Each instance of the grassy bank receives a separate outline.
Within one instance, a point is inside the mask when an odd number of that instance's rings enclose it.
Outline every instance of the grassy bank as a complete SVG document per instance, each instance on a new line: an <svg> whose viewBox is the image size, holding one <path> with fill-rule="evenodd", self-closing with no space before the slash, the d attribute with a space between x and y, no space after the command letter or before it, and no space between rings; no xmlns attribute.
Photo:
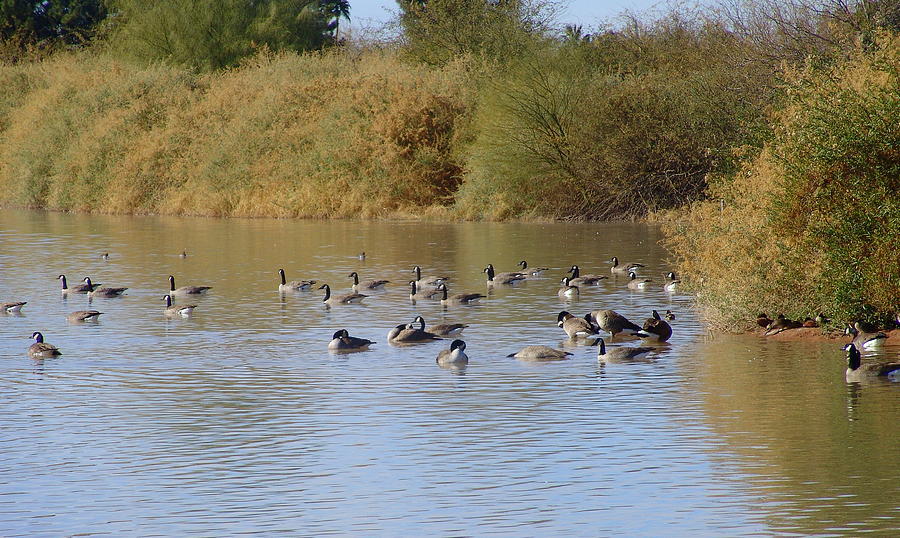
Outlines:
<svg viewBox="0 0 900 538"><path fill-rule="evenodd" d="M680 270L709 310L709 318L724 328L741 329L752 323L756 312L784 313L796 320L822 311L837 320L864 319L887 326L900 307L900 75L900 38L884 33L877 46L861 47L846 60L824 69L808 67L789 76L789 104L772 116L773 137L761 151L749 151L738 173L718 178L708 193L710 200L693 204L669 230L669 246L679 258Z"/></svg>
<svg viewBox="0 0 900 538"><path fill-rule="evenodd" d="M459 162L454 154L477 91L472 67L461 60L438 68L402 63L391 54L369 51L360 56L344 53L260 54L235 69L205 74L167 66L140 67L91 53L56 55L42 62L0 67L0 132L0 203L7 205L94 212L295 217L379 216L447 205L462 178Z"/></svg>

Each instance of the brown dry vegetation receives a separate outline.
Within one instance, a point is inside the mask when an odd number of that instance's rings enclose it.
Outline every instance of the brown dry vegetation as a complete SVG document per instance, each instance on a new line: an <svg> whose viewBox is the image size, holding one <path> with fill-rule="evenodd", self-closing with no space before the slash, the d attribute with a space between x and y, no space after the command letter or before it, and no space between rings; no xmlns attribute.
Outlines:
<svg viewBox="0 0 900 538"><path fill-rule="evenodd" d="M175 67L154 66L141 68L106 57L86 54L56 56L39 63L0 67L0 86L11 89L0 100L0 204L94 212L295 217L374 217L452 203L451 194L462 179L461 168L452 152L477 89L464 59L437 69L400 62L392 54L370 51L358 56L336 52L304 55L262 53L231 70L201 76Z"/></svg>

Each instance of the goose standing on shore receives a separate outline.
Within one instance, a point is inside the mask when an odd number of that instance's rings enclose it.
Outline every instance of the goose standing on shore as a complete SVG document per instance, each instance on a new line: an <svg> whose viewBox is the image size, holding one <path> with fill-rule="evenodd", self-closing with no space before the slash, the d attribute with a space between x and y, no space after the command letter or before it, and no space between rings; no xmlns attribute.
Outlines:
<svg viewBox="0 0 900 538"><path fill-rule="evenodd" d="M33 358L45 358L58 356L62 354L60 350L57 347L43 341L43 335L39 332L34 332L31 337L35 342L28 347L28 355Z"/></svg>
<svg viewBox="0 0 900 538"><path fill-rule="evenodd" d="M171 296L190 295L202 295L209 291L213 287L209 286L184 286L176 288L175 283L175 277L169 274L168 278L170 285L170 289L169 293Z"/></svg>
<svg viewBox="0 0 900 538"><path fill-rule="evenodd" d="M288 282L283 268L278 270L281 282L278 287L280 292L307 291L316 283L316 280L295 280Z"/></svg>

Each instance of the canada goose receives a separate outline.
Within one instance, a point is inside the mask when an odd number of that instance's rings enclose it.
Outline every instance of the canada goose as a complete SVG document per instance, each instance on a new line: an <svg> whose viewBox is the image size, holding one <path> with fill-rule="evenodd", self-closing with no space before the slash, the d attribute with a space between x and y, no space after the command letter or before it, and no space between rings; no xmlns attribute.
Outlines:
<svg viewBox="0 0 900 538"><path fill-rule="evenodd" d="M170 295L174 296L181 295L195 295L204 294L213 287L208 286L183 286L176 289L174 276L170 275L168 277L170 285Z"/></svg>
<svg viewBox="0 0 900 538"><path fill-rule="evenodd" d="M184 305L173 305L172 300L170 295L166 295L162 298L166 301L166 307L164 311L164 314L169 317L189 317L193 312L197 305L190 304Z"/></svg>
<svg viewBox="0 0 900 538"><path fill-rule="evenodd" d="M900 376L900 362L892 362L872 363L862 364L860 352L853 343L849 343L842 348L847 352L847 369L845 373L846 380L849 382L858 382L867 377L895 377Z"/></svg>
<svg viewBox="0 0 900 538"><path fill-rule="evenodd" d="M654 317L648 318L645 322L641 331L634 334L640 338L661 342L666 342L672 335L672 330L670 325L664 320L660 318L658 313L654 310Z"/></svg>
<svg viewBox="0 0 900 538"><path fill-rule="evenodd" d="M295 280L288 282L286 279L285 273L283 269L278 270L281 282L278 287L280 292L299 291L305 291L310 289L316 282L316 280Z"/></svg>
<svg viewBox="0 0 900 538"><path fill-rule="evenodd" d="M93 290L88 292L88 298L99 297L103 297L108 298L121 296L128 288L126 287L99 287L93 286L89 277L84 277L84 283Z"/></svg>
<svg viewBox="0 0 900 538"><path fill-rule="evenodd" d="M332 297L330 287L328 284L324 284L317 289L324 289L325 293L322 302L327 305L350 304L359 304L368 296L366 295L354 292L352 293L344 294Z"/></svg>
<svg viewBox="0 0 900 538"><path fill-rule="evenodd" d="M444 282L449 281L449 279L445 277L435 277L421 278L421 267L417 265L413 269L413 271L416 275L416 283L419 288L428 287L436 287L440 284Z"/></svg>
<svg viewBox="0 0 900 538"><path fill-rule="evenodd" d="M532 268L528 268L527 261L523 260L516 264L521 267L523 273L530 277L541 277L543 272L549 270L549 268L543 267Z"/></svg>
<svg viewBox="0 0 900 538"><path fill-rule="evenodd" d="M571 284L571 279L565 276L562 280L562 287L559 288L557 293L559 297L568 299L578 297L580 293L579 287Z"/></svg>
<svg viewBox="0 0 900 538"><path fill-rule="evenodd" d="M469 325L456 323L457 324L442 324L434 325L428 328L428 332L444 337L445 336L457 336ZM425 321L422 316L418 316L414 319L413 324L418 323L420 330L425 331Z"/></svg>
<svg viewBox="0 0 900 538"><path fill-rule="evenodd" d="M188 257L186 250L183 250L179 255L179 257L183 259Z"/></svg>
<svg viewBox="0 0 900 538"><path fill-rule="evenodd" d="M410 299L414 301L418 299L428 299L437 300L439 297L441 292L436 289L424 291L419 291L415 280L409 281L411 288L410 295Z"/></svg>
<svg viewBox="0 0 900 538"><path fill-rule="evenodd" d="M109 254L110 253L106 252L100 255L100 259L107 260L109 259Z"/></svg>
<svg viewBox="0 0 900 538"><path fill-rule="evenodd" d="M573 265L566 273L571 273L570 284L575 286L590 285L597 285L601 279L609 278L605 276L591 274L581 275L579 267L577 265Z"/></svg>
<svg viewBox="0 0 900 538"><path fill-rule="evenodd" d="M67 315L66 319L70 322L75 323L93 321L97 321L102 312L91 310L86 311L82 310L73 312Z"/></svg>
<svg viewBox="0 0 900 538"><path fill-rule="evenodd" d="M495 285L514 284L526 279L526 275L524 273L514 272L506 272L495 274L494 268L492 264L489 264L483 271L487 276L487 285L490 286Z"/></svg>
<svg viewBox="0 0 900 538"><path fill-rule="evenodd" d="M869 349L880 348L888 337L882 332L877 332L871 327L856 321L853 325L848 325L845 331L845 335L853 335L852 343L858 348Z"/></svg>
<svg viewBox="0 0 900 538"><path fill-rule="evenodd" d="M27 302L8 302L0 304L0 310L4 313L19 313L23 306L27 304Z"/></svg>
<svg viewBox="0 0 900 538"><path fill-rule="evenodd" d="M464 341L457 339L452 342L449 349L442 350L437 354L436 363L441 366L450 367L461 367L468 364L468 357L465 353L466 345Z"/></svg>
<svg viewBox="0 0 900 538"><path fill-rule="evenodd" d="M76 293L87 293L100 286L100 284L93 284L89 285L85 283L78 284L70 288L67 287L67 281L65 275L59 275L57 279L61 281L62 291L63 294Z"/></svg>
<svg viewBox="0 0 900 538"><path fill-rule="evenodd" d="M663 286L664 290L669 291L676 291L681 281L676 278L675 272L670 272L665 275L668 280Z"/></svg>
<svg viewBox="0 0 900 538"><path fill-rule="evenodd" d="M400 324L389 331L387 337L389 343L410 343L425 342L442 339L438 335L413 327L412 324Z"/></svg>
<svg viewBox="0 0 900 538"><path fill-rule="evenodd" d="M628 289L644 289L648 287L652 280L648 278L644 278L638 279L636 273L630 271L629 276L629 281L627 285Z"/></svg>
<svg viewBox="0 0 900 538"><path fill-rule="evenodd" d="M611 338L615 338L618 333L623 332L627 334L633 335L641 331L641 327L631 322L624 316L612 310L599 310L590 313L592 321L596 327L611 334Z"/></svg>
<svg viewBox="0 0 900 538"><path fill-rule="evenodd" d="M763 328L768 328L769 325L773 323L773 320L768 317L766 313L759 313L756 320L757 325Z"/></svg>
<svg viewBox="0 0 900 538"><path fill-rule="evenodd" d="M664 318L669 321L672 321L676 319L675 315L672 311L667 309Z"/></svg>
<svg viewBox="0 0 900 538"><path fill-rule="evenodd" d="M526 361L554 361L565 360L571 353L541 345L530 345L523 348L516 353L507 355L511 357Z"/></svg>
<svg viewBox="0 0 900 538"><path fill-rule="evenodd" d="M362 261L366 260L366 255L365 251L361 252L357 255L357 257L358 259Z"/></svg>
<svg viewBox="0 0 900 538"><path fill-rule="evenodd" d="M368 349L369 345L376 343L364 338L351 337L346 329L342 329L335 332L332 339L328 345L328 349L334 351L359 351Z"/></svg>
<svg viewBox="0 0 900 538"><path fill-rule="evenodd" d="M487 296L477 293L461 293L448 296L448 290L445 284L442 283L438 285L438 290L442 292L441 305L461 305L474 303Z"/></svg>
<svg viewBox="0 0 900 538"><path fill-rule="evenodd" d="M561 311L558 315L558 320L557 325L563 329L570 338L583 337L593 335L598 333L598 329L593 326L587 319L575 317L567 311Z"/></svg>
<svg viewBox="0 0 900 538"><path fill-rule="evenodd" d="M41 358L52 357L61 355L61 351L55 346L44 342L42 333L38 332L34 332L31 337L36 342L29 346L28 351L29 356L36 358Z"/></svg>
<svg viewBox="0 0 900 538"><path fill-rule="evenodd" d="M767 326L765 336L771 336L787 330L794 329L802 327L802 322L794 321L787 318L782 314L778 314L775 320Z"/></svg>
<svg viewBox="0 0 900 538"><path fill-rule="evenodd" d="M645 265L638 263L631 263L619 264L619 260L615 255L609 260L612 264L611 271L613 273L626 274L630 272L637 272L641 268L645 267Z"/></svg>
<svg viewBox="0 0 900 538"><path fill-rule="evenodd" d="M364 282L360 284L358 272L354 271L347 276L353 278L354 283L351 288L358 292L360 288L368 290L374 290L383 289L384 285L390 282L389 280L369 280Z"/></svg>
<svg viewBox="0 0 900 538"><path fill-rule="evenodd" d="M657 350L651 347L618 347L607 350L603 338L597 338L598 352L598 360L602 362L617 362L638 361L645 358L650 354Z"/></svg>

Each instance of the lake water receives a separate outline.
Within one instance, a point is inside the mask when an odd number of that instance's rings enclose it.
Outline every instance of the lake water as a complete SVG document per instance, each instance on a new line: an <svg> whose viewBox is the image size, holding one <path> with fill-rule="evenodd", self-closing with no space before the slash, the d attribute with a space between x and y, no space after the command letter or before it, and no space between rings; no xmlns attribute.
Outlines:
<svg viewBox="0 0 900 538"><path fill-rule="evenodd" d="M667 260L658 228L639 224L544 224L333 222L86 216L20 211L0 211L0 301L28 300L22 316L0 315L0 533L4 536L289 534L594 536L856 534L896 535L900 530L900 382L845 383L843 351L836 344L767 342L754 336L709 335L692 309L692 297L661 290ZM566 341L555 320L562 308L578 314L609 307L641 323L653 308L676 312L671 343L647 363L600 365L594 347ZM409 302L407 283L414 265L451 279L451 292L486 292L482 267L492 262L499 272L514 270L521 259L551 269L543 279L494 290L477 306L444 307L429 301ZM420 314L430 323L465 322L470 365L463 372L438 368L434 357L449 341L397 347L385 343L387 330ZM585 272L608 274L610 256L645 263L656 284L647 291L628 291L623 278L607 280L566 305L556 295L559 280L574 262ZM321 291L280 295L276 271L283 266L289 279L313 278L346 293L349 271L393 282L358 306L323 307ZM214 285L190 319L166 319L162 314L169 273L182 285ZM124 298L88 300L83 294L61 298L57 275L130 288ZM573 354L568 361L529 364L506 356L529 344L564 346ZM371 351L337 356L325 350L332 333L340 328L377 342ZM25 354L36 329L65 353L59 358L34 361ZM89 307L104 311L100 323L72 325L65 314ZM897 345L882 352L896 358Z"/></svg>

